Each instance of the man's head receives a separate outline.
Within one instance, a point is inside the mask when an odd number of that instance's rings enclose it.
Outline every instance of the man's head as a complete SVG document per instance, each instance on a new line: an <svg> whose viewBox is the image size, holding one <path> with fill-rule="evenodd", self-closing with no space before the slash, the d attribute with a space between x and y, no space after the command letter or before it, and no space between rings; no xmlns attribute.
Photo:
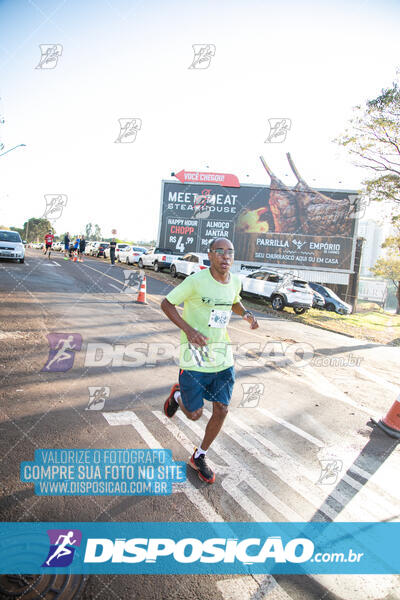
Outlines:
<svg viewBox="0 0 400 600"><path fill-rule="evenodd" d="M230 271L234 258L234 248L232 243L227 238L215 238L210 242L208 255L210 262L211 268L215 269L216 272L222 275Z"/></svg>
<svg viewBox="0 0 400 600"><path fill-rule="evenodd" d="M50 230L49 229L48 234L51 234L53 232Z"/></svg>

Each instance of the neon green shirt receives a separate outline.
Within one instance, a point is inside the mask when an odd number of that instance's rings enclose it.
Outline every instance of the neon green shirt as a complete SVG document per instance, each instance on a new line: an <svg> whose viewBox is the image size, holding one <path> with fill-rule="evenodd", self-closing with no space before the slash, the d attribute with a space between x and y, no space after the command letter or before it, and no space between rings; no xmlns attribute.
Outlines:
<svg viewBox="0 0 400 600"><path fill-rule="evenodd" d="M188 277L168 294L166 298L171 304L178 305L184 303L182 318L190 325L208 338L209 342L203 349L197 348L188 343L186 334L181 330L180 368L204 372L218 372L233 366L233 356L229 337L226 329L231 313L232 305L240 301L241 282L237 276L231 273L229 282L225 284L216 281L211 274L210 268L198 272Z"/></svg>

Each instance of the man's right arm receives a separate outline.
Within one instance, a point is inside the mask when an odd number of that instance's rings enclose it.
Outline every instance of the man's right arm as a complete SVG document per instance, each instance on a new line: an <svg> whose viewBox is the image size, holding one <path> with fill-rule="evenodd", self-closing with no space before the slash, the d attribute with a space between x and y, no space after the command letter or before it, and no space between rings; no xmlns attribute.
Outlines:
<svg viewBox="0 0 400 600"><path fill-rule="evenodd" d="M175 305L168 301L165 297L161 303L161 308L167 317L179 328L184 331L190 343L196 346L203 346L207 345L207 341L208 339L195 329L188 324L179 314L177 310Z"/></svg>

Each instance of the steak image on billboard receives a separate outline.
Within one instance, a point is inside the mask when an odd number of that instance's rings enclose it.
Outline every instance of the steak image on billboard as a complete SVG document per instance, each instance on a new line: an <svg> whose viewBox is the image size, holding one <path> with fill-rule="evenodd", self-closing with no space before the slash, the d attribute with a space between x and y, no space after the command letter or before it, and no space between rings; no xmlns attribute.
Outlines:
<svg viewBox="0 0 400 600"><path fill-rule="evenodd" d="M216 237L228 237L235 245L235 261L252 262L298 269L332 270L349 273L353 271L356 225L354 214L354 191L344 190L312 189L304 180L297 171L291 156L287 154L288 161L298 183L292 187L283 183L273 172L261 156L261 160L267 174L269 185L243 185L234 188L205 184L186 184L164 181L162 187L159 244L181 253L194 252L207 252L209 241Z"/></svg>

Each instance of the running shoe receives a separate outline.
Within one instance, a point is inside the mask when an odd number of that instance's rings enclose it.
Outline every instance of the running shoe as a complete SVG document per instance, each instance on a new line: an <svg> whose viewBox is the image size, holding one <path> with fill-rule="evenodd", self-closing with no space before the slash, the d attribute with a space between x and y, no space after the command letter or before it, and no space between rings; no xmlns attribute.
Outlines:
<svg viewBox="0 0 400 600"><path fill-rule="evenodd" d="M175 392L179 391L180 387L179 388L179 384L174 384L171 389L171 391L169 395L164 404L164 414L169 418L173 417L177 410L178 410L179 406L178 402L175 400L174 396Z"/></svg>
<svg viewBox="0 0 400 600"><path fill-rule="evenodd" d="M200 454L198 458L195 458L195 454L197 450L197 447L194 452L189 461L190 466L196 470L200 479L210 484L215 483L215 474L212 470L207 464L205 454Z"/></svg>

